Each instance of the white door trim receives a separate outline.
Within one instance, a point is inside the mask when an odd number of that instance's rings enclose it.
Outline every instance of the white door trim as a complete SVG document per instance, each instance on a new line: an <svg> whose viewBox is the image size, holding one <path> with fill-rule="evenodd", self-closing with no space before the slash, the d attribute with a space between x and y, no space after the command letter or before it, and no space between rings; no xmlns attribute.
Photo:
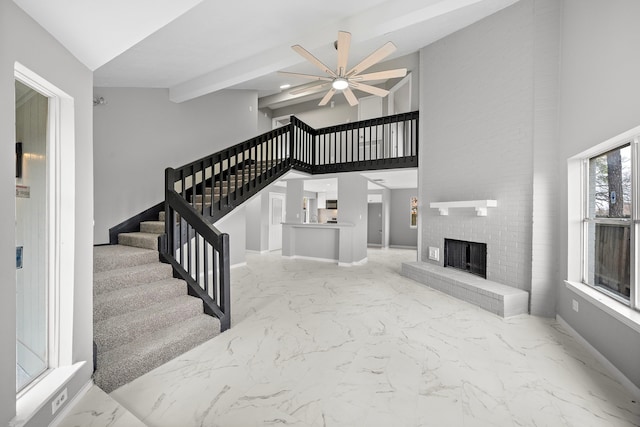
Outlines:
<svg viewBox="0 0 640 427"><path fill-rule="evenodd" d="M75 151L74 102L73 98L21 64L16 62L14 68L14 78L26 85L31 87L49 98L49 106L47 138L47 167L48 263L49 297L49 366L54 369L63 366L73 365L74 265L75 259Z"/></svg>

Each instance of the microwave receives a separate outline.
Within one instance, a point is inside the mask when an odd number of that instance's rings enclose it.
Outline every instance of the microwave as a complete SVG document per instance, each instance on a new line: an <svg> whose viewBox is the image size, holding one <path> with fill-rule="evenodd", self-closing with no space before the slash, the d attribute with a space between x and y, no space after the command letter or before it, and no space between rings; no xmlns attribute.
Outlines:
<svg viewBox="0 0 640 427"><path fill-rule="evenodd" d="M338 209L338 204L337 200L326 200L326 209Z"/></svg>

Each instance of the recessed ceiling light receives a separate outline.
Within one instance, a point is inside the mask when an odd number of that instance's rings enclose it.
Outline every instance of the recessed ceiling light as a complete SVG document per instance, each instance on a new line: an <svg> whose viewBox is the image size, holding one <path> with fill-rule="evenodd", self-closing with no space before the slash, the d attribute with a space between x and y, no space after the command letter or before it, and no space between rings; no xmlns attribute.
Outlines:
<svg viewBox="0 0 640 427"><path fill-rule="evenodd" d="M291 85L289 84L284 84L280 86L280 89L287 89L291 87Z"/></svg>

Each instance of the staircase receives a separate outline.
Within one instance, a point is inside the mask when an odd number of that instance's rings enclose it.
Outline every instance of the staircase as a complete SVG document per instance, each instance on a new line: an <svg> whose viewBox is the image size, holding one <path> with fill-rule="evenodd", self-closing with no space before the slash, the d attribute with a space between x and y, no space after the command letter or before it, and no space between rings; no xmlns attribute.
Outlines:
<svg viewBox="0 0 640 427"><path fill-rule="evenodd" d="M293 169L312 174L408 167L417 167L418 112L413 112L315 130L292 116L290 124L177 168L166 168L164 210L156 221L130 220L118 226L118 245L94 247L94 338L97 348L95 383L108 393L211 338L230 327L230 292L229 237L212 226L215 222ZM139 231L125 232L139 224ZM165 226L165 211L171 226ZM143 213L156 212L157 206ZM402 133L403 138L388 138Z"/></svg>
<svg viewBox="0 0 640 427"><path fill-rule="evenodd" d="M188 295L186 281L175 279L170 265L159 262L158 247L158 236L164 233L164 211L158 221L142 222L139 232L119 234L119 245L100 246L94 247L94 340L97 346L97 367L94 377L95 384L108 393L217 335L220 330L220 323L217 318L204 314L202 300Z"/></svg>

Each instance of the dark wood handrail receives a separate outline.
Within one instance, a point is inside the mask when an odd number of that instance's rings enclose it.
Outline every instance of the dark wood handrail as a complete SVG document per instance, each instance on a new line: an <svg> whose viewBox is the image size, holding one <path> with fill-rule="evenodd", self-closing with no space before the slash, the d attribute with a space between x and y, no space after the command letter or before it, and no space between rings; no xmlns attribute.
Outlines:
<svg viewBox="0 0 640 427"><path fill-rule="evenodd" d="M317 130L293 116L288 124L194 161L175 169L167 168L165 178L166 233L162 246L162 256L173 266L175 274L188 282L190 294L202 299L207 313L220 318L222 331L230 327L230 285L229 236L216 229L213 223L292 169L301 170L312 174L418 166L418 111L321 128ZM211 248L213 258L209 261L208 247ZM212 283L208 283L209 272L213 274Z"/></svg>

